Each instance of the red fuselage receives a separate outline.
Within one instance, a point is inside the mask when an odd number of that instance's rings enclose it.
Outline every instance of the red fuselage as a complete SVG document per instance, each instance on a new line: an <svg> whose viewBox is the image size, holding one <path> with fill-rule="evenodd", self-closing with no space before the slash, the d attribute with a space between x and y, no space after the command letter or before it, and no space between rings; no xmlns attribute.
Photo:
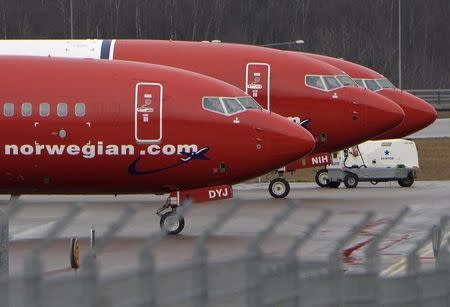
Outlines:
<svg viewBox="0 0 450 307"><path fill-rule="evenodd" d="M0 119L0 149L2 158L0 162L0 188L3 193L13 194L34 193L54 194L127 193L158 193L224 184L233 184L262 174L307 154L314 148L314 140L306 130L278 115L259 109L243 109L231 114L211 111L205 103L205 96L217 102L222 97L242 97L247 95L243 91L222 81L190 72L157 65L116 61L65 59L34 57L0 57L0 103L3 109ZM239 107L234 98L227 101Z"/></svg>
<svg viewBox="0 0 450 307"><path fill-rule="evenodd" d="M317 89L306 85L306 76L332 76L345 74L342 71L328 64L299 55L291 55L281 51L265 48L245 45L171 41L139 40L106 40L102 41L0 41L0 54L17 54L71 57L84 57L134 61L159 64L181 68L216 78L241 88L255 98L261 105L306 127L313 135L317 143L315 152L331 152L351 146L372 138L398 125L403 119L404 113L400 108L389 100L366 90L356 87L345 87Z"/></svg>
<svg viewBox="0 0 450 307"><path fill-rule="evenodd" d="M394 87L384 76L373 70L363 66L344 60L321 55L303 53L301 54L324 62L343 70L351 77L357 80L359 84L391 100L400 106L405 113L405 117L402 123L396 127L374 138L375 139L389 139L405 137L426 127L433 123L437 117L436 111L432 105L425 101L405 91L402 91Z"/></svg>

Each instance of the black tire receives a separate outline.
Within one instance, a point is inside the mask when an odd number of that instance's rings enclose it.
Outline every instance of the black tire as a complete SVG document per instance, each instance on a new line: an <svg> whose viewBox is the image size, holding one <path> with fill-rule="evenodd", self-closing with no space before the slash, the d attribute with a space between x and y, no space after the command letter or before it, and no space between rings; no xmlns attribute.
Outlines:
<svg viewBox="0 0 450 307"><path fill-rule="evenodd" d="M269 192L273 198L284 198L289 194L290 190L290 185L288 181L286 179L282 178L278 178L271 181L269 187Z"/></svg>
<svg viewBox="0 0 450 307"><path fill-rule="evenodd" d="M169 211L171 212L167 212L161 216L160 223L160 227L162 231L166 234L171 235L177 235L183 230L185 226L185 222L184 217L180 216L179 217L175 211ZM167 224L167 223L171 223L172 224Z"/></svg>
<svg viewBox="0 0 450 307"><path fill-rule="evenodd" d="M339 187L341 183L340 181L335 181L337 182L329 182L327 185L328 188L335 188L335 189L339 188Z"/></svg>
<svg viewBox="0 0 450 307"><path fill-rule="evenodd" d="M398 180L398 184L402 187L411 187L414 183L414 178L410 173L407 178Z"/></svg>
<svg viewBox="0 0 450 307"><path fill-rule="evenodd" d="M328 175L327 177L328 172L326 169L322 169L317 172L316 173L315 179L316 183L318 186L323 188L328 186L327 179Z"/></svg>
<svg viewBox="0 0 450 307"><path fill-rule="evenodd" d="M74 269L79 269L80 267L80 252L78 240L76 237L75 237L70 240L70 256L69 254L71 268Z"/></svg>
<svg viewBox="0 0 450 307"><path fill-rule="evenodd" d="M358 180L359 181L357 176L353 174L347 174L344 178L344 185L348 188L356 188L358 184Z"/></svg>

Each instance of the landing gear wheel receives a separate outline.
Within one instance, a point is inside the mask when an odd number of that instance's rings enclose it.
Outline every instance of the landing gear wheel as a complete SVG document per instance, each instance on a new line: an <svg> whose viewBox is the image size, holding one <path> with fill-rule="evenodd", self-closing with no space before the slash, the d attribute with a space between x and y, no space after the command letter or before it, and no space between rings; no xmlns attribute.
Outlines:
<svg viewBox="0 0 450 307"><path fill-rule="evenodd" d="M402 187L411 187L413 185L414 181L414 180L413 176L409 175L408 176L407 178L398 180L398 184Z"/></svg>
<svg viewBox="0 0 450 307"><path fill-rule="evenodd" d="M352 174L347 174L344 179L344 185L348 188L356 188L358 184L358 177L356 175Z"/></svg>
<svg viewBox="0 0 450 307"><path fill-rule="evenodd" d="M340 181L335 181L337 182L331 182L327 183L327 186L325 187L334 188L339 188L339 187L341 183Z"/></svg>
<svg viewBox="0 0 450 307"><path fill-rule="evenodd" d="M278 178L271 181L269 187L269 192L273 198L284 198L289 194L290 190L290 185L288 181L286 179L282 178Z"/></svg>
<svg viewBox="0 0 450 307"><path fill-rule="evenodd" d="M176 235L180 233L184 228L185 224L185 221L183 217L178 215L175 211L165 212L161 217L160 222L160 227L162 231L166 234L171 235Z"/></svg>
<svg viewBox="0 0 450 307"><path fill-rule="evenodd" d="M327 180L328 176L328 172L326 169L322 169L316 173L315 179L316 183L318 186L323 188L328 186Z"/></svg>
<svg viewBox="0 0 450 307"><path fill-rule="evenodd" d="M76 237L72 237L70 241L70 249L69 247L70 256L69 254L71 268L76 270L80 268L80 250L78 240Z"/></svg>

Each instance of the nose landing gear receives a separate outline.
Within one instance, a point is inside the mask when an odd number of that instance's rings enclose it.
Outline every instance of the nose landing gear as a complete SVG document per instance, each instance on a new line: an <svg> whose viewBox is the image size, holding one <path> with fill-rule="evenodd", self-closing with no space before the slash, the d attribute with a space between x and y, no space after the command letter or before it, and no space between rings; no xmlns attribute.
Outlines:
<svg viewBox="0 0 450 307"><path fill-rule="evenodd" d="M284 171L278 171L279 177L274 179L270 181L269 188L269 192L273 198L284 198L289 194L290 190L290 185L288 181L283 177L284 173Z"/></svg>
<svg viewBox="0 0 450 307"><path fill-rule="evenodd" d="M180 233L184 229L185 225L185 220L183 216L178 212L179 204L176 200L175 204L171 203L171 198L169 197L163 207L157 210L157 215L160 216L160 227L163 233L170 235L176 235Z"/></svg>

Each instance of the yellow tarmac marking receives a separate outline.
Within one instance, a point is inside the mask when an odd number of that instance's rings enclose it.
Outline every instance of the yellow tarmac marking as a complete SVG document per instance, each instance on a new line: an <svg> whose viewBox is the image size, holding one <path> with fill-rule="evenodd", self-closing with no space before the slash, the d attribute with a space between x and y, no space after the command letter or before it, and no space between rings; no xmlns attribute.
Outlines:
<svg viewBox="0 0 450 307"><path fill-rule="evenodd" d="M407 261L405 257L403 257L403 258L386 269L381 272L380 275L383 276L391 277L396 275L405 270L406 270L407 266ZM433 254L433 250L432 243L429 243L421 249L419 250L418 254L418 258L431 256ZM445 235L444 234L442 241L443 243L444 241ZM450 232L446 234L449 236Z"/></svg>

